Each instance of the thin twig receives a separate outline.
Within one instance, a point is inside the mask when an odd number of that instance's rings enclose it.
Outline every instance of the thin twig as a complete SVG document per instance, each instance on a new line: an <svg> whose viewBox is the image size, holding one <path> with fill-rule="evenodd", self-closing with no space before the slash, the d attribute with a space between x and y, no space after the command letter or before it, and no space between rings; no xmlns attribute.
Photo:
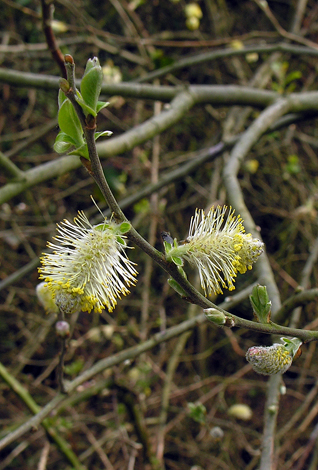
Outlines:
<svg viewBox="0 0 318 470"><path fill-rule="evenodd" d="M315 288L307 290L298 293L292 296L285 301L275 315L275 320L279 323L283 323L288 316L292 310L299 306L304 306L308 303L314 301L318 295L318 288Z"/></svg>
<svg viewBox="0 0 318 470"><path fill-rule="evenodd" d="M318 50L318 45L314 42L302 37L298 35L287 31L281 26L276 18L270 9L268 4L266 0L254 0L255 2L262 10L273 25L276 30L280 35L286 39L299 43L312 48Z"/></svg>
<svg viewBox="0 0 318 470"><path fill-rule="evenodd" d="M229 160L224 169L224 176L229 198L232 203L242 216L248 230L255 234L257 233L254 222L246 206L237 176L240 166L251 149L265 131L278 119L289 111L290 102L286 98L277 101L262 112L259 116L242 136L233 149ZM260 470L267 470L272 467L274 455L274 438L278 408L280 376L274 375L269 380L267 398L264 416L264 424L262 450L260 466ZM266 255L262 255L256 265L260 280L262 284L266 285L272 304L272 313L274 320L276 312L280 307L280 297L268 259Z"/></svg>
<svg viewBox="0 0 318 470"><path fill-rule="evenodd" d="M60 69L63 77L66 78L66 72L64 64L64 56L61 51L57 43L52 27L53 14L54 10L54 6L52 0L41 0L42 14L42 26L48 47L51 53L53 60L56 62Z"/></svg>
<svg viewBox="0 0 318 470"><path fill-rule="evenodd" d="M25 404L34 415L41 415L41 410L29 393L20 383L17 379L14 378L4 366L4 365L0 363L0 374L3 379ZM75 453L71 449L68 444L60 434L53 428L48 420L41 416L41 420L37 423L42 425L50 437L55 443L60 451L64 454L68 461L73 465L76 470L84 470L84 467L80 463ZM2 439L3 447L0 444L0 449L8 445L7 441L14 442L7 437L14 435L15 431L14 431L5 438ZM55 405L55 400L50 401L49 408ZM34 426L31 425L28 429L23 431L21 435L22 435ZM19 428L26 429L25 423ZM31 422L32 418L28 421Z"/></svg>
<svg viewBox="0 0 318 470"><path fill-rule="evenodd" d="M151 290L152 290L151 283L151 277L153 270L153 261L150 257L146 257L143 280L143 287L141 296L142 298L141 316L140 337L144 341L147 337ZM157 232L159 203L157 192L152 192L150 199L150 207L151 217L149 231L149 243L154 246L155 245ZM159 177L159 166L160 144L160 136L156 135L153 140L151 168L151 184L154 185L158 183ZM154 114L157 115L161 112L161 102L154 102ZM120 205L122 209L124 208Z"/></svg>
<svg viewBox="0 0 318 470"><path fill-rule="evenodd" d="M25 176L24 172L19 169L10 159L1 152L0 153L0 167L3 172L3 173L9 180L19 182L24 182L25 180Z"/></svg>
<svg viewBox="0 0 318 470"><path fill-rule="evenodd" d="M271 103L277 97L276 93L245 87L212 87L190 86L187 92L178 92L169 109L164 111L140 125L117 137L112 138L97 145L98 152L101 157L105 158L115 154L126 152L172 126L182 118L194 104L210 101L220 104L240 104L265 106ZM69 155L33 168L24 173L26 181L22 183L8 183L0 189L0 204L36 184L63 174L79 167L81 163L77 156ZM291 110L295 112L313 109L316 113L318 96L317 92L295 94L289 95ZM172 95L177 91L172 89ZM163 90L164 95L168 91Z"/></svg>
<svg viewBox="0 0 318 470"><path fill-rule="evenodd" d="M310 251L310 254L304 267L301 278L300 284L303 288L307 289L309 285L309 279L314 265L317 260L318 256L318 237L315 242ZM293 312L290 322L290 326L296 327L299 323L302 308L298 306Z"/></svg>
<svg viewBox="0 0 318 470"><path fill-rule="evenodd" d="M7 288L9 286L16 282L27 274L33 271L40 263L39 257L35 257L28 263L10 275L0 282L0 291Z"/></svg>
<svg viewBox="0 0 318 470"><path fill-rule="evenodd" d="M164 331L156 334L148 340L118 353L110 357L101 359L89 369L84 372L75 379L67 384L67 391L69 395L76 390L79 386L88 381L98 374L109 368L111 368L127 360L131 360L152 349L156 346L165 342L195 328L207 320L205 314L201 314ZM66 399L66 403L70 398L65 396L64 394L58 393L44 408L17 429L5 437L0 442L0 450L1 450L33 428L38 426L43 420L47 416L55 409L63 404ZM227 301L217 307L220 309L227 308L231 309L231 301ZM254 321L249 323L256 324Z"/></svg>
<svg viewBox="0 0 318 470"><path fill-rule="evenodd" d="M66 391L64 383L64 367L65 355L67 348L67 339L63 338L61 338L61 348L59 358L59 362L57 368L57 380L59 388L60 393L66 393Z"/></svg>

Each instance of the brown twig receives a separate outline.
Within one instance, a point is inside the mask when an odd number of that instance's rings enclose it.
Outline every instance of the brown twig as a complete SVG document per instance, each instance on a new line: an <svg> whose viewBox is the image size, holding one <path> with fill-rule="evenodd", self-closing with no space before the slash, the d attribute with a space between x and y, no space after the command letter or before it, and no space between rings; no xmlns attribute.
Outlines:
<svg viewBox="0 0 318 470"><path fill-rule="evenodd" d="M56 62L60 69L63 77L66 78L66 72L64 62L64 56L61 51L57 43L51 24L53 19L53 15L54 9L53 0L41 0L42 14L42 24L43 30L46 40L48 47L55 62Z"/></svg>
<svg viewBox="0 0 318 470"><path fill-rule="evenodd" d="M266 0L254 0L256 4L260 7L272 24L278 33L283 37L287 39L304 45L318 50L318 44L314 42L304 38L296 34L287 31L281 26L276 18L270 9L268 4Z"/></svg>

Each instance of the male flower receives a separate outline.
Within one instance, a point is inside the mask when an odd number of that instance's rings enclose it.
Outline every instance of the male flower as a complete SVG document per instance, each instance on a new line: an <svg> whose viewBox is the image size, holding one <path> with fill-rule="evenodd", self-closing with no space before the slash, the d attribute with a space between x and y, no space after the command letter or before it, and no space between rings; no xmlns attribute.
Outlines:
<svg viewBox="0 0 318 470"><path fill-rule="evenodd" d="M212 207L207 214L202 210L197 210L190 224L189 234L184 243L178 246L174 246L167 250L167 258L180 265L180 259L184 259L198 268L202 288L206 295L222 293L222 288L235 289L234 283L237 272L244 274L248 269L252 269L252 265L258 258L263 251L263 243L259 240L246 233L240 216L234 217L235 211L225 206L216 208Z"/></svg>
<svg viewBox="0 0 318 470"><path fill-rule="evenodd" d="M49 242L47 246L52 249L54 253L45 253L41 259L42 266L39 270L40 274L40 279L44 279L48 287L52 292L55 302L61 311L65 313L72 313L77 310L101 312L105 307L111 312L117 304L117 299L129 293L128 286L135 284L137 272L125 252L126 245L124 233L128 231L130 227L129 223L123 223L119 225L110 221L94 226L91 225L84 213L80 211L73 224L66 220L56 226L58 234L55 238L59 245L54 244Z"/></svg>

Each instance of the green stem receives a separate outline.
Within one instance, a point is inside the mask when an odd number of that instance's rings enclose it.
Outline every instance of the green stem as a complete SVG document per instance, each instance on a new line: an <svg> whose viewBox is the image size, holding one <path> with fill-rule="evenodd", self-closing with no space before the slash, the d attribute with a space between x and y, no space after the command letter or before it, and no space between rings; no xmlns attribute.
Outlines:
<svg viewBox="0 0 318 470"><path fill-rule="evenodd" d="M231 314L217 307L215 310L224 314L225 318L225 324L222 326L235 327L239 327L266 334L271 334L294 337L297 337L303 341L303 343L307 343L313 341L318 340L318 331L314 331L301 329L293 328L282 326L270 321L269 323L259 323L255 321L247 320ZM211 323L216 324L213 320L213 315L210 319L207 311L207 318Z"/></svg>

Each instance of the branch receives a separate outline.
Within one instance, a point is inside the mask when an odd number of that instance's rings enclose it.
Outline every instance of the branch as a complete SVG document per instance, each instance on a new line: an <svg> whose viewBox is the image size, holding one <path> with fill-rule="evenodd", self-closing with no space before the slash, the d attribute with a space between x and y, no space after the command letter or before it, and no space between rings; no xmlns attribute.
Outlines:
<svg viewBox="0 0 318 470"><path fill-rule="evenodd" d="M275 45L262 45L246 46L241 49L226 48L202 53L189 56L177 61L172 65L166 66L152 72L140 78L133 83L127 84L133 86L139 83L146 82L183 68L189 67L206 62L210 62L214 60L237 56L243 56L250 53L265 53L280 52L302 56L307 55L315 57L318 56L317 44L313 43L311 47L297 46L283 42ZM46 76L0 68L0 81L14 85L50 89L59 89L58 78L46 75ZM103 85L102 92L108 94L122 94L113 92L124 84L116 85ZM77 38L74 40L60 42L66 44L78 43ZM27 45L10 46L20 50L22 46L28 50ZM38 47L43 45L28 45L32 51L32 46ZM88 38L85 38L86 43Z"/></svg>
<svg viewBox="0 0 318 470"><path fill-rule="evenodd" d="M142 443L143 449L143 453L145 467L149 465L152 470L158 470L162 468L153 453L149 433L144 421L142 413L139 406L137 405L138 401L137 395L124 384L116 380L115 380L110 388L115 390L117 393L119 401L125 404L126 409L129 417L134 427L135 432L137 436L138 442Z"/></svg>
<svg viewBox="0 0 318 470"><path fill-rule="evenodd" d="M246 131L233 149L229 160L224 169L224 178L230 200L243 217L247 230L256 233L255 224L245 204L242 192L237 176L239 168L245 157L252 147L266 130L278 119L285 114L290 111L290 101L286 98L282 98L262 112ZM260 470L267 470L272 467L273 459L274 433L276 426L278 407L280 377L274 375L269 380L266 406L261 459ZM272 312L274 320L275 315L281 305L279 293L268 258L265 254L260 257L256 266L260 279L261 284L266 285L273 307Z"/></svg>
<svg viewBox="0 0 318 470"><path fill-rule="evenodd" d="M166 66L145 75L136 80L138 83L142 83L167 75L183 68L192 67L199 64L229 57L240 56L252 53L257 53L259 54L264 53L283 52L298 55L309 55L318 56L318 51L317 44L310 42L309 47L297 46L291 45L283 42L274 45L246 46L241 49L235 49L229 48L206 52L189 56L177 61L173 65ZM297 42L301 42L302 38L296 37L296 38L301 40Z"/></svg>
<svg viewBox="0 0 318 470"><path fill-rule="evenodd" d="M0 153L0 167L7 178L14 181L21 182L25 181L24 172L19 169L14 163L1 152Z"/></svg>
<svg viewBox="0 0 318 470"><path fill-rule="evenodd" d="M307 260L302 272L300 283L300 287L307 289L309 286L309 281L311 273L312 273L313 267L317 260L318 256L318 238L316 238L315 242L311 248L310 253ZM299 323L300 316L302 310L300 306L294 310L290 320L290 326L296 327Z"/></svg>
<svg viewBox="0 0 318 470"><path fill-rule="evenodd" d="M282 383L282 377L280 374L271 375L267 385L267 397L264 412L264 423L262 445L262 450L259 470L268 470L273 468L274 456L274 444L276 428L280 394L279 390Z"/></svg>
<svg viewBox="0 0 318 470"><path fill-rule="evenodd" d="M263 107L269 105L277 98L277 93L256 90L248 87L230 86L190 86L187 91L183 91L176 94L170 108L140 125L117 137L112 138L96 145L98 153L103 158L126 152L172 126L181 119L186 112L197 103L209 102L213 104L243 104ZM25 182L11 182L0 188L0 204L9 200L23 191L35 185L64 174L81 166L80 159L76 156L64 156L24 172ZM318 92L309 92L308 93L294 94L289 95L289 102L291 111L296 113L311 110L316 112L318 108ZM148 87L143 95L139 93L144 86L136 85L139 91L135 88L136 96L143 97L148 93L152 87ZM164 87L163 93L165 98L168 88L171 95L178 91L172 87ZM161 87L155 87L156 94L160 97ZM55 77L51 77L57 83Z"/></svg>
<svg viewBox="0 0 318 470"><path fill-rule="evenodd" d="M47 45L51 53L53 60L56 62L60 69L63 77L66 78L66 72L64 64L64 56L61 51L57 43L52 27L53 14L54 10L54 6L52 0L41 0L42 16L42 26L44 34L46 39Z"/></svg>
<svg viewBox="0 0 318 470"><path fill-rule="evenodd" d="M275 320L280 323L283 323L286 319L289 313L293 311L296 307L303 306L310 302L314 301L318 295L318 288L312 288L314 289L307 290L296 294L287 299L276 313L275 316Z"/></svg>
<svg viewBox="0 0 318 470"><path fill-rule="evenodd" d="M0 362L0 375L3 379L9 386L19 397L23 401L30 411L36 415L38 415L41 413L40 408L33 399L29 393L8 371ZM78 459L76 455L71 449L68 444L54 428L50 424L49 420L42 418L39 424L41 423L47 433L55 443L60 451L61 451L76 470L85 470L85 467L82 466ZM32 428L29 428L22 433L23 433ZM23 424L19 429L23 428ZM9 436L15 432L14 430ZM55 403L53 399L54 405ZM5 440L6 438L2 439Z"/></svg>
<svg viewBox="0 0 318 470"><path fill-rule="evenodd" d="M143 353L152 349L158 345L180 335L186 331L189 331L205 321L205 315L202 314L197 317L182 323L163 332L157 333L150 339L136 346L132 347L99 361L93 366L67 385L67 390L68 394L74 392L79 386L104 370L111 368L127 360L134 359ZM42 410L17 429L9 434L0 441L0 451L23 435L31 429L38 426L43 420L47 416L59 405L66 399L64 394L58 393Z"/></svg>
<svg viewBox="0 0 318 470"><path fill-rule="evenodd" d="M158 345L179 336L188 331L192 330L206 321L205 313L197 316L181 323L162 332L156 333L152 338L137 345L120 352L110 357L104 358L99 361L72 381L67 384L66 390L69 395L76 390L82 384L89 381L96 375L125 361L134 359L147 351L151 350ZM0 451L8 445L16 440L34 427L37 427L43 420L47 416L57 407L62 408L64 402L70 399L63 394L58 393L43 409L17 429L9 434L0 441ZM266 328L259 328L259 324L253 321L244 320L231 314L222 308L231 308L232 304L230 300L215 307L227 316L233 319L237 326L241 326L256 331L261 331L264 333L286 334L286 328L278 329L274 323ZM295 336L295 330L306 341L311 341L318 338L318 331L311 331L288 329L287 335ZM203 297L205 305L203 308L208 308L214 305ZM233 296L233 306L236 302L236 296Z"/></svg>
<svg viewBox="0 0 318 470"><path fill-rule="evenodd" d="M276 30L280 35L286 39L299 43L311 48L318 50L318 45L314 42L300 36L296 34L291 33L287 31L281 26L276 18L270 9L266 0L254 0L256 4L260 7L272 24Z"/></svg>
<svg viewBox="0 0 318 470"><path fill-rule="evenodd" d="M22 278L27 274L34 271L34 270L40 263L39 257L35 257L28 263L10 275L5 278L4 280L0 281L0 291L6 288L17 281Z"/></svg>
<svg viewBox="0 0 318 470"><path fill-rule="evenodd" d="M156 334L150 339L137 345L120 352L110 357L101 360L74 380L68 383L67 390L68 394L75 392L79 400L84 399L83 396L91 396L91 389L81 392L77 392L77 388L82 384L88 381L96 375L125 361L134 359L145 352L160 344L191 330L206 321L206 316L203 314L188 320L183 322L176 326ZM59 392L46 406L33 417L14 431L9 434L0 441L0 451L8 445L16 440L31 429L39 426L45 417L58 407L60 412L69 403L70 398ZM242 293L232 295L230 300L220 305L219 307L230 307L236 305L238 298L241 298ZM93 385L94 389L98 394L99 388ZM77 397L70 399L76 402ZM246 292L245 296L250 292Z"/></svg>
<svg viewBox="0 0 318 470"><path fill-rule="evenodd" d="M230 314L225 311L221 312L225 315L225 326L234 327L239 327L266 334L278 335L283 336L297 337L302 340L303 343L307 343L314 340L318 340L318 331L313 331L282 326L276 323L270 321L269 323L260 323L253 321L244 319L240 317ZM207 319L214 323L213 317L210 319L207 313ZM221 311L222 310L218 307L214 310Z"/></svg>
<svg viewBox="0 0 318 470"><path fill-rule="evenodd" d="M41 125L39 129L35 128L32 128L32 132L30 136L26 139L21 142L17 143L13 148L5 152L5 157L10 159L24 150L40 139L44 136L50 131L57 128L58 122L57 118L51 120L47 123Z"/></svg>
<svg viewBox="0 0 318 470"><path fill-rule="evenodd" d="M234 85L222 86L224 85L192 85L188 87L195 94L201 92L201 102L206 102L224 104L243 104L260 107L265 107L279 96L276 92L267 90L260 90L250 87L245 87ZM140 99L148 99L168 102L174 98L180 91L184 90L185 86L159 86L135 83L123 82L119 84L102 84L101 93L110 96L117 95ZM0 67L0 82L22 87L30 87L48 90L59 90L59 77L48 75L43 75L5 69ZM76 86L79 87L81 80L76 80Z"/></svg>

